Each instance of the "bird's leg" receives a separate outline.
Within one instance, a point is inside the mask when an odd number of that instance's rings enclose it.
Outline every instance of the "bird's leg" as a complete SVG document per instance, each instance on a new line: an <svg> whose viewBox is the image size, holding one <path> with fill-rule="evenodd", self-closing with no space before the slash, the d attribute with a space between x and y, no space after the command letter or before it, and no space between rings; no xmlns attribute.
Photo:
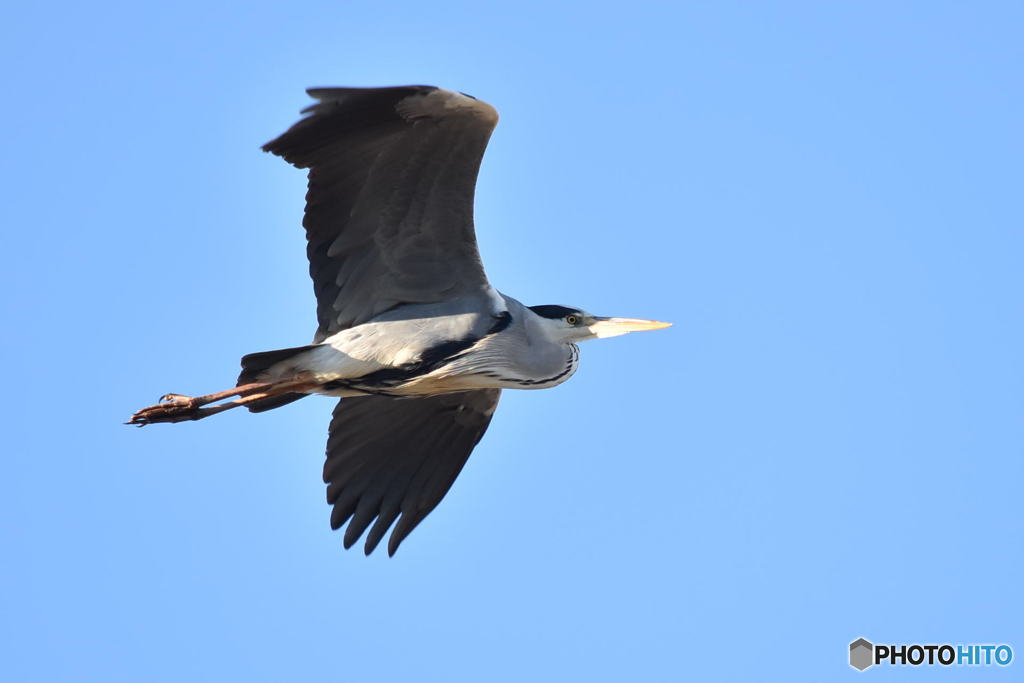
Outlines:
<svg viewBox="0 0 1024 683"><path fill-rule="evenodd" d="M246 405L259 400L284 393L298 391L307 391L315 387L315 383L306 378L300 377L293 379L270 383L252 383L198 397L191 397L175 394L164 394L158 404L137 411L126 424L141 426L161 422L171 423L201 419L230 409ZM202 407L233 396L240 396L237 400L210 407Z"/></svg>
<svg viewBox="0 0 1024 683"><path fill-rule="evenodd" d="M271 383L252 383L202 396L192 397L171 393L163 395L159 400L160 405L187 405L191 407L198 407L234 396L247 396L249 392L262 390L270 387Z"/></svg>
<svg viewBox="0 0 1024 683"><path fill-rule="evenodd" d="M202 409L203 406L234 396L244 396L268 389L271 385L266 383L244 385L202 396L192 397L171 393L163 395L157 404L137 411L130 419L128 424L142 425L160 422L176 422L201 419L226 409L229 404Z"/></svg>

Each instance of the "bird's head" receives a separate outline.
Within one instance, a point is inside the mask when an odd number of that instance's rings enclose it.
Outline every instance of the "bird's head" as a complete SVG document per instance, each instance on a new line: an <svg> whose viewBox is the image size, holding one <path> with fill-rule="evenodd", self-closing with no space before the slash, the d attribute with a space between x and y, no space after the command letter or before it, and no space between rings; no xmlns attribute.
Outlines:
<svg viewBox="0 0 1024 683"><path fill-rule="evenodd" d="M671 326L671 323L642 319L594 316L584 310L557 305L542 305L528 307L542 319L541 324L551 338L565 343L585 341L591 339L617 336L636 331L662 329Z"/></svg>

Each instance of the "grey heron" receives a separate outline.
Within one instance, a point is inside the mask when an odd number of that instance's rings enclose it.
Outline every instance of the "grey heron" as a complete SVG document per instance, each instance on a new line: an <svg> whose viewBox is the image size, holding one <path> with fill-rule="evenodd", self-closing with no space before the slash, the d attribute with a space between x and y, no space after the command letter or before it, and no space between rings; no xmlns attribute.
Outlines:
<svg viewBox="0 0 1024 683"><path fill-rule="evenodd" d="M599 317L577 308L553 305L527 306L491 287L478 254L473 221L473 199L479 165L498 116L495 108L470 96L428 85L378 88L317 88L306 91L317 101L302 112L306 116L262 148L309 172L304 224L319 326L310 345L245 355L236 387L204 396L164 395L159 403L135 412L128 424L140 425L201 419L242 405L254 413L273 409L314 393L339 398L330 425L324 474L333 530L348 524L342 541L350 548L371 525L364 548L369 555L394 523L388 546L389 555L446 494L488 426L503 389L542 389L564 383L578 368L580 341L666 327L670 324L646 319Z"/></svg>

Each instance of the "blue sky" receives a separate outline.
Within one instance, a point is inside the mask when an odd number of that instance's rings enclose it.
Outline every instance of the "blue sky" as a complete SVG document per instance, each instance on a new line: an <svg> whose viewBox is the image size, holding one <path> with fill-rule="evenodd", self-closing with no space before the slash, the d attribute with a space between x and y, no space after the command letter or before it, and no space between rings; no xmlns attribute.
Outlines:
<svg viewBox="0 0 1024 683"><path fill-rule="evenodd" d="M1011 643L1024 658L1022 311L1022 6L1018 3L406 3L196 3L20 3L0 11L5 153L0 157L5 359L0 646L6 681L539 680L903 680L910 672L877 669L860 675L845 664L849 641ZM395 558L345 551L330 529L320 476L330 400L313 398L264 415L228 414L198 423L133 430L119 423L164 392L200 393L229 386L243 353L307 343L315 324L301 230L304 175L257 148L296 120L307 86L434 83L493 102L503 115L482 168L476 214L482 253L495 286L529 304L562 303L604 314L670 319L675 328L585 345L578 375L553 391L507 392L489 431L443 504L408 538ZM941 671L950 680L1011 680L1013 669Z"/></svg>

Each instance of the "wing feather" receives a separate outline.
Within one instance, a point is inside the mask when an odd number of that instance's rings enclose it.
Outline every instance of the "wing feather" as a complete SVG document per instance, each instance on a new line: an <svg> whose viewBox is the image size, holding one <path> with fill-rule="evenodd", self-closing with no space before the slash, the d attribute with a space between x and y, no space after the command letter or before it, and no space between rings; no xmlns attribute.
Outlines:
<svg viewBox="0 0 1024 683"><path fill-rule="evenodd" d="M370 528L364 546L368 555L383 538L389 527L397 521L389 539L388 552L392 556L402 541L439 503L452 485L488 426L500 396L500 390L489 389L413 398L374 396L341 399L335 409L330 428L324 473L328 502L333 505L330 525L336 530L348 523L343 540L345 547L350 547Z"/></svg>
<svg viewBox="0 0 1024 683"><path fill-rule="evenodd" d="M318 101L303 112L309 114L263 148L310 172L304 224L319 325L315 342L401 304L433 303L466 296L486 296L489 286L479 257L473 223L473 199L480 162L498 115L491 106L468 96L429 86L405 86L389 88L318 88L307 91Z"/></svg>

